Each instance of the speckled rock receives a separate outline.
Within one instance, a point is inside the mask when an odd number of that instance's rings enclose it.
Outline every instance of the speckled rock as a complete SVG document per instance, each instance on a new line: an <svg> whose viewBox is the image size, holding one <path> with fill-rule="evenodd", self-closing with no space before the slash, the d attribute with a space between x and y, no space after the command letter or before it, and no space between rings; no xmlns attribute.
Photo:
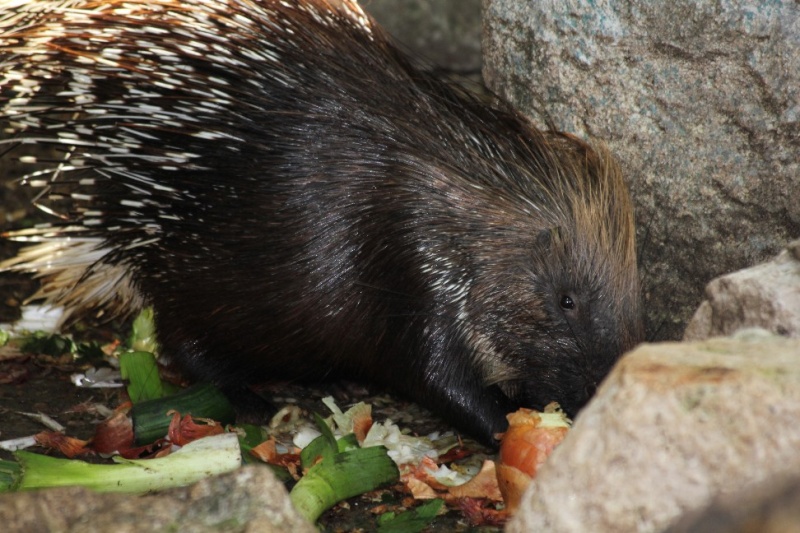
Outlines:
<svg viewBox="0 0 800 533"><path fill-rule="evenodd" d="M368 12L402 44L408 48L415 56L424 58L438 67L467 74L481 72L481 0L438 0L434 2L427 0L361 0L360 4Z"/></svg>
<svg viewBox="0 0 800 533"><path fill-rule="evenodd" d="M731 334L743 328L759 327L778 334L800 339L800 240L793 242L772 261L717 278L706 287L706 297L691 320L684 335L684 340L694 340Z"/></svg>
<svg viewBox="0 0 800 533"><path fill-rule="evenodd" d="M774 336L766 332L751 330L734 338L719 338L692 343L667 343L644 345L623 357L585 410L578 415L574 427L546 463L524 497L522 508L507 529L512 532L659 532L688 512L707 506L713 499L789 475L800 474L800 427L796 422L800 417L800 340Z"/></svg>
<svg viewBox="0 0 800 533"><path fill-rule="evenodd" d="M785 480L772 480L768 482L738 493L734 496L716 501L707 508L695 513L690 513L663 533L789 533L797 531L800 523L800 476Z"/></svg>
<svg viewBox="0 0 800 533"><path fill-rule="evenodd" d="M201 481L189 487L141 497L124 494L101 494L80 488L62 488L0 495L0 522L2 531L26 533L50 532L69 533L103 533L112 531L119 533L191 531L197 533L225 532L234 533L316 533L317 529L299 516L292 506L285 488L265 467L245 467L235 472Z"/></svg>
<svg viewBox="0 0 800 533"><path fill-rule="evenodd" d="M649 331L659 338L678 338L702 298L704 286L714 277L765 261L800 234L800 4L793 0L658 0L647 2L632 0L548 0L544 1L484 0L484 75L489 86L536 119L588 138L604 139L620 159L630 181L636 206Z"/></svg>

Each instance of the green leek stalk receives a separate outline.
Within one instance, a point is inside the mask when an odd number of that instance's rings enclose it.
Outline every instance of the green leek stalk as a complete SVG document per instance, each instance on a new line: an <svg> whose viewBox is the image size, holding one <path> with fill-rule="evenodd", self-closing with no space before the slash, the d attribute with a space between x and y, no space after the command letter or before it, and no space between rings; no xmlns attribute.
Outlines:
<svg viewBox="0 0 800 533"><path fill-rule="evenodd" d="M328 456L309 469L290 492L290 499L300 514L311 522L315 522L324 511L341 501L375 489L384 484L395 481L400 477L397 467L388 455L387 450L383 445L366 448L360 448Z"/></svg>
<svg viewBox="0 0 800 533"><path fill-rule="evenodd" d="M201 479L235 470L241 466L242 459L236 433L226 433L200 439L188 444L176 452L161 458L138 460L128 460L117 457L113 459L120 464L110 465L91 464L82 461L56 458L23 451L16 452L15 456L19 462L21 471L16 481L12 486L12 490L29 490L62 486L80 486L100 492L114 492L141 493L188 485Z"/></svg>
<svg viewBox="0 0 800 533"><path fill-rule="evenodd" d="M171 420L169 412L176 411L182 415L190 414L195 417L212 419L224 425L233 423L235 419L235 412L227 398L216 388L209 384L199 384L183 390L173 395L157 399L145 401L135 404L131 410L131 417L133 422L135 441L136 446L146 445L166 436Z"/></svg>

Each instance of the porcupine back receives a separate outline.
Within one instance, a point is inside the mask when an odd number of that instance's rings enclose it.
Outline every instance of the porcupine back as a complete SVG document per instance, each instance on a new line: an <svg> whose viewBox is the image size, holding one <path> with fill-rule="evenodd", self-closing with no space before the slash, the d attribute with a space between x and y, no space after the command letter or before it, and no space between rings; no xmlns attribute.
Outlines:
<svg viewBox="0 0 800 533"><path fill-rule="evenodd" d="M611 157L568 135L540 131L501 105L487 106L460 90L416 69L353 1L175 1L154 2L8 2L0 18L0 102L3 110L4 153L31 166L23 180L43 190L37 203L59 218L48 226L16 233L16 237L43 241L3 266L35 272L44 279L41 294L76 315L102 310L120 314L146 303L154 306L161 344L193 375L230 389L257 379L305 377L341 373L386 383L441 411L456 424L486 439L503 426L503 414L514 407L560 400L571 413L582 405L619 355L641 337L632 212L625 184Z"/></svg>

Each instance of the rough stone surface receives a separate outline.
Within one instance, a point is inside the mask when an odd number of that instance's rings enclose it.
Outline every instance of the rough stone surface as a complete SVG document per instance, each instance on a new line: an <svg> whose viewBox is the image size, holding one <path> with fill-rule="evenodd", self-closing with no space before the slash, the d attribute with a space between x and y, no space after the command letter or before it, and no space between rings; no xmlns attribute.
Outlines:
<svg viewBox="0 0 800 533"><path fill-rule="evenodd" d="M800 239L792 243L772 261L717 278L706 287L706 299L701 304L688 326L684 336L684 340L695 340L731 334L742 328L759 327L777 334L800 338Z"/></svg>
<svg viewBox="0 0 800 533"><path fill-rule="evenodd" d="M677 339L702 298L704 286L714 277L765 261L800 234L800 4L793 0L585 0L522 2L515 0L484 0L484 75L489 86L536 120L587 138L605 140L620 159L630 181L637 210L641 259L648 313L648 330L659 339Z"/></svg>
<svg viewBox="0 0 800 533"><path fill-rule="evenodd" d="M251 533L317 532L316 528L301 518L292 507L285 488L265 467L247 467L232 473L201 481L189 487L141 497L121 494L98 494L82 488L63 488L24 493L0 494L0 523L3 531L32 533L56 531L66 533L104 533L112 531L118 533L191 531L198 533L212 532Z"/></svg>
<svg viewBox="0 0 800 533"><path fill-rule="evenodd" d="M552 532L659 532L687 512L707 506L714 498L740 490L748 490L759 483L800 472L800 427L796 423L800 416L800 340L774 336L762 330L750 330L733 338L719 338L693 343L667 343L644 345L623 357L588 406L578 416L571 431L542 468L523 499L523 507L509 526L511 532L545 531Z"/></svg>
<svg viewBox="0 0 800 533"><path fill-rule="evenodd" d="M787 480L771 480L752 489L738 493L734 497L721 499L699 513L690 513L663 533L789 533L796 532L800 524L800 477Z"/></svg>
<svg viewBox="0 0 800 533"><path fill-rule="evenodd" d="M481 0L438 0L434 2L427 0L361 0L360 4L400 42L408 48L415 56L425 58L438 67L467 74L481 72Z"/></svg>

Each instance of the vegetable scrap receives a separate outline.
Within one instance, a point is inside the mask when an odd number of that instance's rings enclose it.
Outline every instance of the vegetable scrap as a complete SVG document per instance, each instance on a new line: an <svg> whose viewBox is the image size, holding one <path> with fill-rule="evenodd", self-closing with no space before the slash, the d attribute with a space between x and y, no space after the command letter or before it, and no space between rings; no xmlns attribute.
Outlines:
<svg viewBox="0 0 800 533"><path fill-rule="evenodd" d="M566 435L571 423L556 403L550 403L542 413L527 409L521 409L508 415L509 427L502 438L497 469L497 476L499 487L509 512L513 513L517 508L525 490L547 458Z"/></svg>
<svg viewBox="0 0 800 533"><path fill-rule="evenodd" d="M128 397L97 428L91 440L73 439L57 426L26 439L15 439L14 448L34 444L66 456L62 459L16 450L15 461L0 461L0 491L27 490L46 487L76 485L102 491L139 493L164 490L239 468L244 462L268 465L291 488L290 499L299 512L313 523L327 510L357 495L372 494L379 531L419 531L440 515L455 510L475 526L502 526L518 505L523 492L550 453L564 437L571 423L553 403L541 413L524 409L508 415L510 427L502 437L498 462L477 453L452 433L413 435L390 420L373 421L372 406L362 401L343 411L330 396L322 401L332 414L326 418L315 416L315 424L309 424L307 414L294 404L281 409L268 426L234 425L235 415L226 397L209 384L180 389L161 378L157 356L142 349L156 350L151 314L137 317L133 333L126 342L101 347L106 356L112 353L119 369L102 367L73 380L84 386L120 387ZM383 487L404 495L398 502L384 503L378 491ZM91 454L110 459L114 464L90 464L72 458ZM54 344L75 351L79 345L63 338ZM32 335L39 347L53 344L39 333Z"/></svg>

